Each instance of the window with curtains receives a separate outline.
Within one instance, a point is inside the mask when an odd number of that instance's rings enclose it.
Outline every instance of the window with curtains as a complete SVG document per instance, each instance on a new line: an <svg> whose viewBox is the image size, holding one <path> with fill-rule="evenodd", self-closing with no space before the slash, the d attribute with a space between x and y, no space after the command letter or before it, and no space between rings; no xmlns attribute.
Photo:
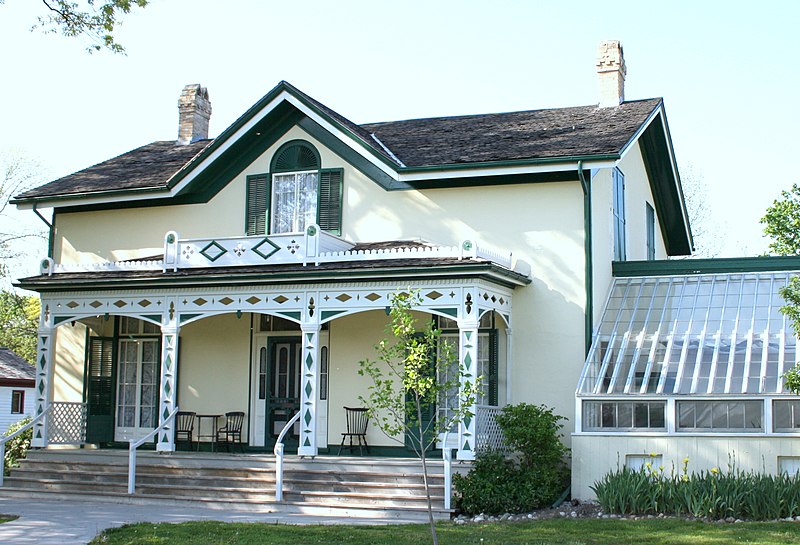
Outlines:
<svg viewBox="0 0 800 545"><path fill-rule="evenodd" d="M248 235L294 233L302 233L308 225L315 223L322 229L337 235L341 234L344 169L322 169L319 153L310 143L300 140L295 140L286 143L277 150L271 163L269 173L247 176L246 231Z"/></svg>

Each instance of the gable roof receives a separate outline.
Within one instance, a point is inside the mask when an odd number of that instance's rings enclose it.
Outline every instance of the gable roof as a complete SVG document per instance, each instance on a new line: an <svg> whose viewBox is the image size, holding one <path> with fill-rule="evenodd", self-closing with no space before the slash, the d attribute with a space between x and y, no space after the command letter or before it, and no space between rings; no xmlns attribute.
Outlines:
<svg viewBox="0 0 800 545"><path fill-rule="evenodd" d="M615 109L592 106L478 115L420 119L358 125L285 82L281 82L214 139L183 146L170 141L155 142L16 196L11 202L22 207L53 206L76 210L88 207L121 208L133 206L206 202L296 124L386 190L537 181L579 180L577 169L612 167L643 134L651 145L644 157L660 218L670 218L668 251L672 256L691 253L691 235L661 98L625 102Z"/></svg>
<svg viewBox="0 0 800 545"><path fill-rule="evenodd" d="M0 347L0 383L12 381L29 381L32 388L35 377L35 372L34 367L7 347Z"/></svg>
<svg viewBox="0 0 800 545"><path fill-rule="evenodd" d="M661 98L626 102L618 108L601 108L590 106L492 114L431 118L357 125L285 82L281 83L215 140L204 140L187 145L179 145L172 141L154 142L18 195L11 201L18 204L55 198L90 196L136 190L158 191L168 189L172 180L184 169L190 168L203 151L223 143L238 126L249 120L255 108L280 91L286 91L326 117L359 141L360 145L389 165L397 174L419 168L478 165L509 161L613 159L621 154L637 133L662 103Z"/></svg>

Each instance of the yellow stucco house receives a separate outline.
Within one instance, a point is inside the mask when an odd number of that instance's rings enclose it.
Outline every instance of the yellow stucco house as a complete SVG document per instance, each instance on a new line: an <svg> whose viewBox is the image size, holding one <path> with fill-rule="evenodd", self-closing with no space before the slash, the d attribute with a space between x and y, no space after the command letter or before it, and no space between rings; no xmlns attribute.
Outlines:
<svg viewBox="0 0 800 545"><path fill-rule="evenodd" d="M676 396L692 392L708 402L718 394L707 382L674 389L675 377L702 377L700 356L667 327L672 285L705 284L703 270L667 270L666 257L691 255L692 239L662 99L625 101L622 49L618 42L603 42L597 64L601 93L600 105L357 125L283 81L213 140L207 137L211 104L205 87L188 85L179 99L179 140L155 142L17 196L14 201L22 209L52 208L50 256L41 263L41 275L20 280L18 286L41 293L42 309L37 370L37 414L56 404L67 418L81 420L72 442L111 445L138 439L165 422L176 408L205 415L244 411L243 442L250 451L269 451L294 414L300 419L287 430L287 447L306 457L335 451L346 428L344 407L358 406L369 385L357 365L383 336L390 293L412 287L422 295L420 310L455 341L470 378L485 377L471 417L450 435L459 460L472 460L477 449L497 441L493 415L505 404L523 402L549 405L573 423L573 496L591 498L590 484L623 458L657 451L665 460L694 454L703 425L676 439ZM404 447L371 427L366 434L373 455L399 455ZM65 426L43 417L34 428L34 446L53 444L53 425L64 436ZM157 451L175 450L174 425L165 425L155 437ZM658 316L646 323L662 325L653 338L635 305L646 300ZM696 362L676 374L663 355L673 350ZM650 279L683 273L680 282ZM773 394L782 388L773 372ZM741 411L766 410L744 404Z"/></svg>

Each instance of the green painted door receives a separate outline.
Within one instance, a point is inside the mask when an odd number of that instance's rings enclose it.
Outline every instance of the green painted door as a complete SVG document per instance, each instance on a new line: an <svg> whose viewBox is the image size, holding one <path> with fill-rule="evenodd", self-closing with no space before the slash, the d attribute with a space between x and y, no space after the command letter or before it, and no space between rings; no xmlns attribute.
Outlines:
<svg viewBox="0 0 800 545"><path fill-rule="evenodd" d="M86 439L88 443L101 443L114 441L115 376L114 361L114 338L91 337L89 341L89 348L87 356L86 384L85 398L87 405L87 422Z"/></svg>
<svg viewBox="0 0 800 545"><path fill-rule="evenodd" d="M267 377L268 390L267 403L267 419L266 442L268 447L272 447L283 429L288 422L300 409L301 401L300 397L301 373L301 337L282 337L280 338L271 338L269 342L269 357ZM296 451L299 443L299 422L284 436L284 444L287 451Z"/></svg>

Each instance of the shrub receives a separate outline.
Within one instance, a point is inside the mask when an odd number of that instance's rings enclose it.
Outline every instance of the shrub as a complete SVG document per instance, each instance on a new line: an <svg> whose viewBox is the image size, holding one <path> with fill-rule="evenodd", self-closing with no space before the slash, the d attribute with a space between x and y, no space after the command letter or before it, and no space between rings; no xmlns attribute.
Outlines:
<svg viewBox="0 0 800 545"><path fill-rule="evenodd" d="M8 475L11 468L18 467L20 459L24 459L30 446L32 438L32 429L30 429L6 443L5 447L4 466L4 474ZM8 430L4 435L6 437L12 434L30 422L32 418L26 417L16 423L11 425Z"/></svg>
<svg viewBox="0 0 800 545"><path fill-rule="evenodd" d="M663 467L657 469L647 466L638 471L627 468L618 469L607 474L592 487L603 510L610 513L643 515L660 513L719 519L730 517L754 520L770 520L800 515L800 473L790 476L786 474L772 475L738 470L733 462L725 472L716 468L689 474L687 468L689 459L685 459L681 472L665 473Z"/></svg>
<svg viewBox="0 0 800 545"><path fill-rule="evenodd" d="M498 451L484 451L477 454L475 462L467 475L453 475L457 504L463 512L471 514L480 513L495 514L524 512L551 504L564 489L569 479L569 474L566 459L569 451L560 440L561 421L566 418L553 414L553 410L543 406L521 404L505 407L497 419L505 438L505 450L512 452L510 456Z"/></svg>

